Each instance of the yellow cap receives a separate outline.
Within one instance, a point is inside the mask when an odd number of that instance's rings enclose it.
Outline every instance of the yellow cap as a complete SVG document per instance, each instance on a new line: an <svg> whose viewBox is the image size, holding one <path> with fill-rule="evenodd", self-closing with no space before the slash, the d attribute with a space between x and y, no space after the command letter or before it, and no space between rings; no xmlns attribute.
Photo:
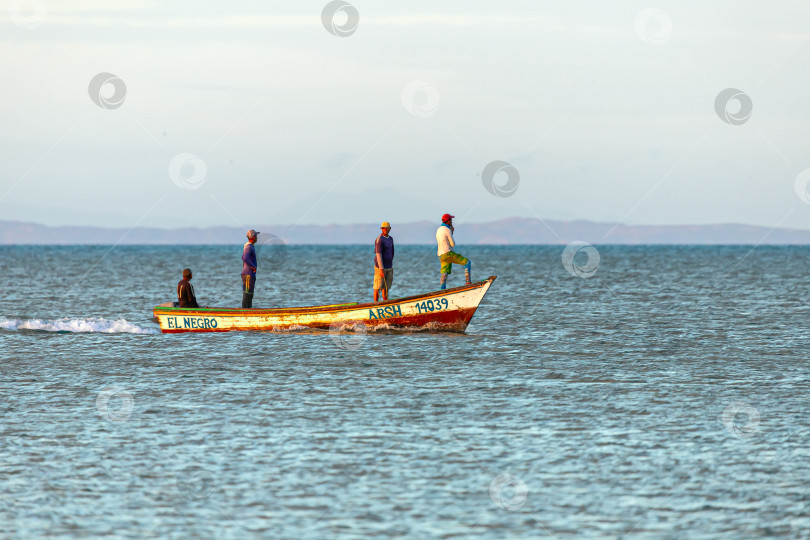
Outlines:
<svg viewBox="0 0 810 540"><path fill-rule="evenodd" d="M385 221L381 223L381 228L390 228L391 226L389 222Z"/></svg>

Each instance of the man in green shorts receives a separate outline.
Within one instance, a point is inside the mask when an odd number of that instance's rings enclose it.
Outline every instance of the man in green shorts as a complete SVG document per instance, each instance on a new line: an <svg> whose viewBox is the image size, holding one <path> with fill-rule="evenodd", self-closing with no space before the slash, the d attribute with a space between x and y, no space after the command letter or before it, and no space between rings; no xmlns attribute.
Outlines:
<svg viewBox="0 0 810 540"><path fill-rule="evenodd" d="M445 213L442 217L442 223L439 227L436 233L436 237L438 246L438 254L441 265L440 289L446 289L446 285L447 279L452 270L452 264L464 265L466 284L471 284L471 261L460 254L453 251L455 244L453 237L454 228L452 222L453 216Z"/></svg>

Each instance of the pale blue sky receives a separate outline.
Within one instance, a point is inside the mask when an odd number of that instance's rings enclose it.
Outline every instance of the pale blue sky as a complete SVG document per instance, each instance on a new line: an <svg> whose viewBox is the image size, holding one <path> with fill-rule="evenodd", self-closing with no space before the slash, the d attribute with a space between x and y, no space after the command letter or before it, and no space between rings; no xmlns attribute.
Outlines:
<svg viewBox="0 0 810 540"><path fill-rule="evenodd" d="M436 220L446 210L470 222L517 216L659 224L734 222L810 229L810 206L797 198L793 181L810 163L807 145L809 79L807 73L809 4L800 1L674 2L479 1L351 2L359 14L359 28L349 37L332 36L321 23L325 1L254 2L70 0L35 2L4 1L0 10L0 68L3 74L0 133L4 150L0 166L0 218L53 224L187 226ZM754 113L743 125L725 124L715 112L715 97L725 88L738 88L751 97ZM494 159L511 163L521 176L515 195L500 199L483 188L480 173ZM123 105L112 110L97 106L87 93L90 80L101 71L118 75L128 87ZM182 189L169 176L169 162L181 153L195 154L205 165L205 176L196 190ZM646 9L658 9L671 20L671 30L652 24L636 28L637 17Z"/></svg>

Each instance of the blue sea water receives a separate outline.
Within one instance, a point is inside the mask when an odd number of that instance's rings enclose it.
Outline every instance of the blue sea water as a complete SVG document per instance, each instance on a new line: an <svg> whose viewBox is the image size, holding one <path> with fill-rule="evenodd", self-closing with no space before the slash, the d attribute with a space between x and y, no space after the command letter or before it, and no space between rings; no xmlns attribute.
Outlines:
<svg viewBox="0 0 810 540"><path fill-rule="evenodd" d="M190 266L201 305L236 306L240 301L241 245L229 246L168 246L0 247L0 537L267 538L810 538L810 439L808 435L808 338L810 249L804 247L700 246L598 246L598 268L577 256L567 271L562 262L563 246L469 246L460 250L473 260L473 278L499 275L465 333L367 333L347 348L326 332L161 335L152 320L152 306L171 300L182 268ZM255 306L306 305L371 299L372 257L369 246L274 246L261 252ZM392 297L437 289L439 268L433 246L398 246ZM464 281L460 271L451 275L451 287Z"/></svg>

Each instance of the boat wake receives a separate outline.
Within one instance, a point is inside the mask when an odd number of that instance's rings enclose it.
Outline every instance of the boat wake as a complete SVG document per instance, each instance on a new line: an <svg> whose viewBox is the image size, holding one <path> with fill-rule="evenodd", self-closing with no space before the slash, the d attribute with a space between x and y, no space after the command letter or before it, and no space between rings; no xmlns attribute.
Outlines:
<svg viewBox="0 0 810 540"><path fill-rule="evenodd" d="M124 319L111 320L100 318L63 318L54 320L40 319L11 319L0 316L0 329L11 331L18 331L23 330L49 332L78 333L102 333L115 334L119 333L138 334L160 334L159 330L155 328L143 328Z"/></svg>

